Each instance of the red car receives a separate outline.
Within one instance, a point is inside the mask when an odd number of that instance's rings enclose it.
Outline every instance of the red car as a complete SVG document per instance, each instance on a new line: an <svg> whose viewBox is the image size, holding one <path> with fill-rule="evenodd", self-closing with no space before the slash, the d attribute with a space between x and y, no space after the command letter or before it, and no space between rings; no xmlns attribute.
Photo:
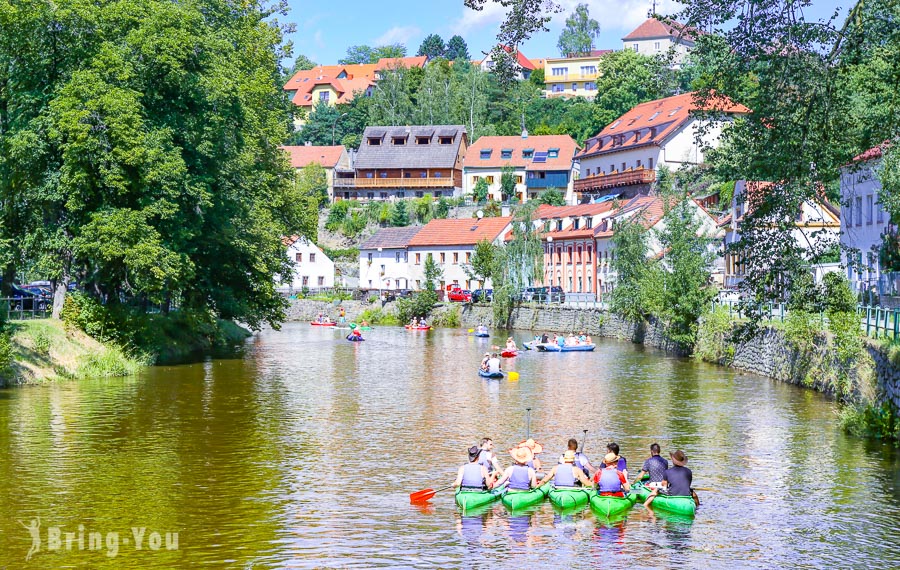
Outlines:
<svg viewBox="0 0 900 570"><path fill-rule="evenodd" d="M467 290L457 289L452 289L447 292L447 297L449 301L454 302L462 302L471 303L472 299L472 295L471 291Z"/></svg>

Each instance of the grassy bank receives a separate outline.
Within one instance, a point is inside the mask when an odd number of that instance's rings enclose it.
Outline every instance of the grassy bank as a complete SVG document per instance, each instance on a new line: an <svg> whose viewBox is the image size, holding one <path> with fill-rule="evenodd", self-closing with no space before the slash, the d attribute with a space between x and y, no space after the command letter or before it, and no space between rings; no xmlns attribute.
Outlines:
<svg viewBox="0 0 900 570"><path fill-rule="evenodd" d="M74 380L96 377L120 377L134 374L147 364L146 360L129 356L118 347L101 343L81 331L67 330L61 321L49 320L37 320L10 323L5 326L7 330L3 343L8 351L4 356L3 368L0 372L0 384L35 384L63 380Z"/></svg>

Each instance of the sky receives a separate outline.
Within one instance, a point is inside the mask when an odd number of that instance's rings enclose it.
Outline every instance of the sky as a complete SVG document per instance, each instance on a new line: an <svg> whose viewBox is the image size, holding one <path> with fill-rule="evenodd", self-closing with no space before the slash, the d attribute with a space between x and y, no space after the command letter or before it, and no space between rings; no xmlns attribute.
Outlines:
<svg viewBox="0 0 900 570"><path fill-rule="evenodd" d="M320 64L335 64L346 52L348 46L365 44L373 46L399 42L406 45L409 55L414 55L425 36L436 32L446 41L457 33L466 40L473 59L478 59L491 48L504 13L503 8L491 1L481 13L463 7L463 0L339 0L336 4L326 1L288 0L291 10L286 20L296 24L296 32L288 38L294 42L294 54L303 54ZM652 5L652 0L557 0L565 9L550 23L550 31L540 33L520 48L527 57L533 59L560 56L555 44L566 17L579 2L588 3L591 16L600 23L601 33L595 44L595 49L621 49L621 39L645 20ZM807 17L828 17L837 7L845 15L849 0L813 0L813 6L807 10ZM657 4L659 13L674 13L679 7L674 0L659 0Z"/></svg>

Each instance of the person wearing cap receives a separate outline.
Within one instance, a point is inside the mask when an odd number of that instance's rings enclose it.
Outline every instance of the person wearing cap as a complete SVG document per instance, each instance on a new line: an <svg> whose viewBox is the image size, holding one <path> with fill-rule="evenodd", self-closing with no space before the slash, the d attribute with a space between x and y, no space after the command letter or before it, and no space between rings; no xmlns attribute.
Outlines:
<svg viewBox="0 0 900 570"><path fill-rule="evenodd" d="M530 449L523 446L513 448L510 452L515 464L505 470L503 474L494 486L496 487L508 482L508 492L524 492L538 487L535 469L527 464L533 460L533 455Z"/></svg>
<svg viewBox="0 0 900 570"><path fill-rule="evenodd" d="M489 475L489 482L493 482L500 474L503 471L496 457L493 453L493 442L491 438L486 437L482 439L479 454L478 462L486 468Z"/></svg>
<svg viewBox="0 0 900 570"><path fill-rule="evenodd" d="M649 479L645 486L649 489L658 488L665 477L665 472L669 467L668 461L664 458L660 456L660 447L658 443L653 443L650 447L651 456L644 462L635 482L640 481L645 475L649 475Z"/></svg>
<svg viewBox="0 0 900 570"><path fill-rule="evenodd" d="M489 479L489 475L486 468L479 462L480 450L478 446L473 446L468 449L468 454L469 462L459 468L457 477L453 485L454 487L469 490L487 490L490 488Z"/></svg>
<svg viewBox="0 0 900 570"><path fill-rule="evenodd" d="M607 445L608 453L613 453L618 457L618 461L617 466L618 470L624 473L627 479L627 461L625 457L620 455L620 449L617 443L612 442Z"/></svg>
<svg viewBox="0 0 900 570"><path fill-rule="evenodd" d="M569 438L567 445L568 450L573 452L575 457L574 463L576 467L580 468L586 476L590 477L596 470L596 469L590 462L587 456L583 452L577 451L578 447L578 441L574 438ZM564 463L564 456L561 456L559 462L560 464Z"/></svg>
<svg viewBox="0 0 900 570"><path fill-rule="evenodd" d="M597 484L598 494L606 496L624 497L624 492L629 491L630 487L626 476L618 467L619 458L615 453L609 452L604 458L605 467L599 470L595 473L594 480Z"/></svg>
<svg viewBox="0 0 900 570"><path fill-rule="evenodd" d="M576 452L570 449L563 454L563 463L556 465L538 484L539 487L552 480L555 488L576 488L580 485L586 488L593 488L593 483L585 475L583 471L575 465L576 457Z"/></svg>
<svg viewBox="0 0 900 570"><path fill-rule="evenodd" d="M690 469L686 467L687 457L682 450L677 450L670 455L674 466L666 470L661 485L662 489L654 489L651 494L645 502L645 506L649 506L660 492L664 489L666 494L670 496L691 496L699 507L699 499L691 487L692 481L692 473Z"/></svg>

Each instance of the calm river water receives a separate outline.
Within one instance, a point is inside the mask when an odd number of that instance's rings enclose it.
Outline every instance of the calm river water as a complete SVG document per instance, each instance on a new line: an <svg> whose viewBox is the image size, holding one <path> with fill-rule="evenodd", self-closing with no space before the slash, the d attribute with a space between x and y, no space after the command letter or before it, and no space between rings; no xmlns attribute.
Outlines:
<svg viewBox="0 0 900 570"><path fill-rule="evenodd" d="M507 364L521 375L519 382L481 380L474 369L489 343L453 329L418 334L388 327L370 332L366 343L347 343L340 332L289 323L281 332L266 331L249 340L243 356L192 365L155 368L138 377L0 390L0 568L93 568L474 567L745 567L900 567L900 464L896 452L840 433L833 404L817 393L663 354L624 342L601 341L595 353L526 354ZM527 407L532 407L531 432L545 446L544 461L552 464L569 438L589 429L586 453L596 459L609 439L619 442L632 470L638 469L651 442L686 450L703 503L692 524L656 515L639 505L616 524L598 520L589 510L566 518L555 514L549 502L524 516L511 517L501 504L475 517L460 517L449 491L438 493L427 508L409 505L409 492L448 484L465 458L465 448L488 434L502 451L525 437Z"/></svg>

